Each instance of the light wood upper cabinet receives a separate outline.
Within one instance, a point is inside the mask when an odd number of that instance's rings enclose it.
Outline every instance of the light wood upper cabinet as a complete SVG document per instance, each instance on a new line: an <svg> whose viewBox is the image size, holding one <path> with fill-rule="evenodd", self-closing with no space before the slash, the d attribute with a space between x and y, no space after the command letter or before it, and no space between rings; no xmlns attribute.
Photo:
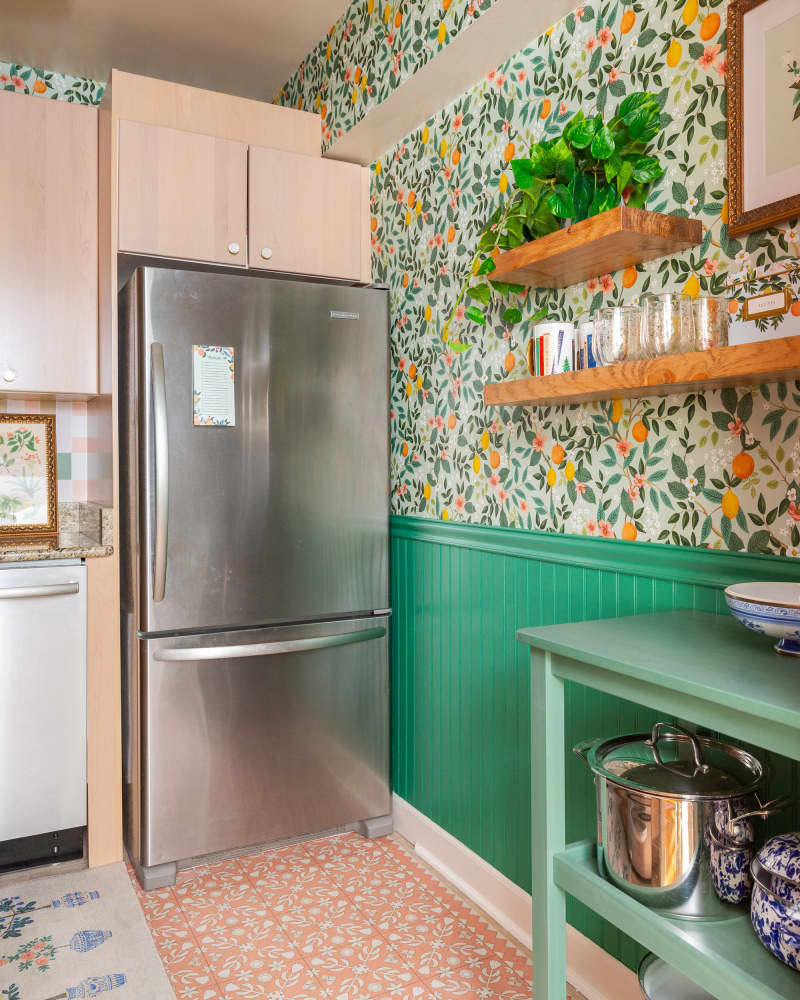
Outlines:
<svg viewBox="0 0 800 1000"><path fill-rule="evenodd" d="M0 363L0 392L93 395L98 392L97 217L97 111L92 107L3 92L0 96L0 132L5 150L0 178Z"/></svg>
<svg viewBox="0 0 800 1000"><path fill-rule="evenodd" d="M237 141L136 122L119 121L118 197L119 201L118 244L120 251L245 266L247 258L247 145Z"/></svg>
<svg viewBox="0 0 800 1000"><path fill-rule="evenodd" d="M367 211L362 168L357 165L255 146L249 147L249 265L254 268L359 281L370 279L364 275L364 237L369 248Z"/></svg>

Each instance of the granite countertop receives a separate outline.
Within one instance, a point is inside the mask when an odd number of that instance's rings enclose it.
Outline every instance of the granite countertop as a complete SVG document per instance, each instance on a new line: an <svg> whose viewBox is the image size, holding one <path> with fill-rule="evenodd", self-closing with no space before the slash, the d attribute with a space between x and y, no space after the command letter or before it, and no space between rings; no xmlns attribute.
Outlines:
<svg viewBox="0 0 800 1000"><path fill-rule="evenodd" d="M0 544L0 563L13 562L101 557L111 555L113 551L113 513L112 508L86 502L61 502L58 506L59 531L58 542L13 542L9 544Z"/></svg>

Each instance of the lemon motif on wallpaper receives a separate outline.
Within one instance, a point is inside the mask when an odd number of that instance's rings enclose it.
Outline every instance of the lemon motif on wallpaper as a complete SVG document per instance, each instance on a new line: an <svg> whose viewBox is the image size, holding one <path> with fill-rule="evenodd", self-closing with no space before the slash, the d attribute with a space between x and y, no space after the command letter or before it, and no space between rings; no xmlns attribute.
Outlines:
<svg viewBox="0 0 800 1000"><path fill-rule="evenodd" d="M484 382L519 376L531 318L540 311L574 321L606 304L637 301L644 293L666 290L728 295L727 283L739 279L739 294L761 290L754 271L800 257L799 221L737 240L727 230L725 79L727 74L725 0L663 0L585 3L381 156L373 165L370 220L374 280L389 283L393 366L391 408L393 509L399 513L621 539L800 555L800 383L785 383L651 399L608 401L565 408L484 408L482 397ZM678 256L604 275L553 294L526 288L489 308L475 349L461 354L444 329L484 223L512 191L509 161L536 141L557 135L578 109L610 115L631 89L649 90L658 98L663 127L656 152L668 169L654 186L648 208L702 219L702 245ZM319 109L326 148L438 51L440 27L446 25L445 45L493 4L491 0L393 4L355 1L282 90L280 103ZM96 104L102 95L102 83L0 62L0 89ZM800 66L793 51L779 66L798 128ZM770 276L771 287L791 289L792 315L800 316L800 277ZM502 320L503 308L514 306L523 317L512 329Z"/></svg>
<svg viewBox="0 0 800 1000"><path fill-rule="evenodd" d="M800 384L779 384L652 399L618 400L560 408L485 408L481 399L484 383L519 376L531 318L544 307L550 315L575 321L606 304L637 301L644 293L671 290L692 294L727 294L727 281L800 254L792 226L735 239L727 231L725 80L725 4L720 0L663 0L651 4L587 3L385 153L372 174L371 213L379 221L372 237L374 277L390 286L393 361L392 434L393 509L397 512L611 538L799 555L800 551L800 432ZM648 199L648 208L702 219L702 245L680 255L606 275L555 293L526 289L488 307L473 350L461 354L445 328L486 220L511 192L509 161L536 141L559 134L578 108L610 117L631 87L654 92L660 104L663 128L655 152L667 168ZM425 376L425 390L405 395L406 373L412 362ZM406 199L412 189L425 211L405 226ZM800 313L800 282L795 278L775 277L775 288L789 283ZM501 316L510 304L521 311L522 321L510 329ZM447 153L455 147L460 153L457 165Z"/></svg>

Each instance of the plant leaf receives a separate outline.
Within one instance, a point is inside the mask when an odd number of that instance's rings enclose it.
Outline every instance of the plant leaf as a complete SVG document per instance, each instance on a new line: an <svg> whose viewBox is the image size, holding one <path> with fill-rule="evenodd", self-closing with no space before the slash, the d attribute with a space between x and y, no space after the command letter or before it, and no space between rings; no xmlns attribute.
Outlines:
<svg viewBox="0 0 800 1000"><path fill-rule="evenodd" d="M553 190L548 196L547 201L548 207L554 216L562 218L571 218L574 214L575 209L572 194L568 188L562 184L557 184Z"/></svg>
<svg viewBox="0 0 800 1000"><path fill-rule="evenodd" d="M626 203L632 207L644 207L647 199L647 187L639 183L635 183Z"/></svg>
<svg viewBox="0 0 800 1000"><path fill-rule="evenodd" d="M581 171L577 171L574 177L571 186L571 190L573 198L574 212L572 217L577 221L585 219L588 215L594 192L594 186L591 179Z"/></svg>
<svg viewBox="0 0 800 1000"><path fill-rule="evenodd" d="M484 305L489 303L491 296L491 290L488 284L482 283L470 287L467 289L467 293L470 298L482 303Z"/></svg>
<svg viewBox="0 0 800 1000"><path fill-rule="evenodd" d="M618 196L616 186L612 184L598 185L595 190L591 205L589 215L593 216L616 206L618 202Z"/></svg>
<svg viewBox="0 0 800 1000"><path fill-rule="evenodd" d="M634 170L633 163L629 160L624 160L616 178L617 193L621 195L630 180Z"/></svg>
<svg viewBox="0 0 800 1000"><path fill-rule="evenodd" d="M465 316L472 321L482 325L486 325L486 319L483 311L475 306L468 306L465 311Z"/></svg>
<svg viewBox="0 0 800 1000"><path fill-rule="evenodd" d="M489 255L482 263L477 272L478 275L485 275L495 270L496 266L494 259Z"/></svg>
<svg viewBox="0 0 800 1000"><path fill-rule="evenodd" d="M514 159L510 162L516 186L522 190L530 189L534 180L532 160L528 158Z"/></svg>
<svg viewBox="0 0 800 1000"><path fill-rule="evenodd" d="M595 134L592 140L590 148L592 155L596 158L602 160L607 160L615 151L615 143L608 125L603 125Z"/></svg>
<svg viewBox="0 0 800 1000"><path fill-rule="evenodd" d="M616 152L606 160L605 159L604 168L606 181L609 182L616 177L623 164L622 157Z"/></svg>
<svg viewBox="0 0 800 1000"><path fill-rule="evenodd" d="M503 312L502 317L503 322L510 324L520 322L522 318L522 314L519 308L515 307L509 307Z"/></svg>
<svg viewBox="0 0 800 1000"><path fill-rule="evenodd" d="M562 136L549 152L553 163L553 172L558 180L567 184L572 179L576 168L572 152Z"/></svg>
<svg viewBox="0 0 800 1000"><path fill-rule="evenodd" d="M513 283L498 281L490 281L491 286L501 295L519 294L525 291L525 286Z"/></svg>
<svg viewBox="0 0 800 1000"><path fill-rule="evenodd" d="M664 172L656 156L643 156L634 162L632 175L634 180L643 183L648 183L660 177Z"/></svg>
<svg viewBox="0 0 800 1000"><path fill-rule="evenodd" d="M617 109L617 115L624 120L627 124L636 113L641 109L643 105L655 100L654 95L645 91L638 91L630 94L623 100Z"/></svg>

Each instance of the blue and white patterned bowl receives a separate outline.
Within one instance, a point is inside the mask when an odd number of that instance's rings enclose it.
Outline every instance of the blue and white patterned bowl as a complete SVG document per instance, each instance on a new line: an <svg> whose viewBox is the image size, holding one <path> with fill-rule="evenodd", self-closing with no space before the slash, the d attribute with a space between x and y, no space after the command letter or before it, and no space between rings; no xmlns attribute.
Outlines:
<svg viewBox="0 0 800 1000"><path fill-rule="evenodd" d="M779 639L775 647L777 652L800 657L800 584L788 582L754 582L729 586L724 592L728 606L733 616L748 628L759 633Z"/></svg>
<svg viewBox="0 0 800 1000"><path fill-rule="evenodd" d="M800 971L800 884L797 880L800 876L800 833L790 833L771 838L752 862L751 873L754 882L751 903L751 920L754 928L765 947L786 965Z"/></svg>

